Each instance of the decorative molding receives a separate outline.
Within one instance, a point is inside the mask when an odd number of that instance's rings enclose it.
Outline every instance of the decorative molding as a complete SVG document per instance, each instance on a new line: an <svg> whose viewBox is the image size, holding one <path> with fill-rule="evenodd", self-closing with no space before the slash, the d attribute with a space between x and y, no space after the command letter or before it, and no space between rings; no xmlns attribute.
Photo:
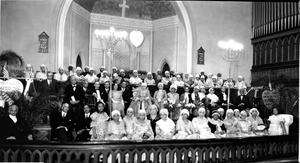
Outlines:
<svg viewBox="0 0 300 163"><path fill-rule="evenodd" d="M105 15L101 14L97 14L91 13L90 19L90 23L96 25L116 26L122 27L125 28L139 29L146 30L150 30L148 31L164 28L173 27L179 25L179 20L177 16L174 16L157 20L153 21L143 20L134 19L115 16Z"/></svg>
<svg viewBox="0 0 300 163"><path fill-rule="evenodd" d="M83 18L87 21L90 22L90 17L91 13L76 3L72 3L71 7L72 11Z"/></svg>
<svg viewBox="0 0 300 163"><path fill-rule="evenodd" d="M154 30L158 29L171 27L178 26L179 26L179 21L178 16L171 16L173 17L169 17L156 20L152 21L152 27Z"/></svg>

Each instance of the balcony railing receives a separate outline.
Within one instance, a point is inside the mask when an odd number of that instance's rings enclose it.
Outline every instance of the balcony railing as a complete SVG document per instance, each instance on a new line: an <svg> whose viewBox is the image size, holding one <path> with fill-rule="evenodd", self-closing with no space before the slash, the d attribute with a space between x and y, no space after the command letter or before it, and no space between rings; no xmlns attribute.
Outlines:
<svg viewBox="0 0 300 163"><path fill-rule="evenodd" d="M238 138L209 139L201 140L181 140L159 141L112 141L90 142L58 142L36 141L20 142L12 141L0 142L0 162L15 162L19 161L26 162L46 162L44 163L65 162L75 160L84 162L85 163L91 162L95 163L102 162L122 162L139 163L143 161L156 163L161 162L163 163L168 162L193 162L237 162L256 161L270 159L290 157L297 156L298 152L298 144L299 134L294 135L274 136Z"/></svg>

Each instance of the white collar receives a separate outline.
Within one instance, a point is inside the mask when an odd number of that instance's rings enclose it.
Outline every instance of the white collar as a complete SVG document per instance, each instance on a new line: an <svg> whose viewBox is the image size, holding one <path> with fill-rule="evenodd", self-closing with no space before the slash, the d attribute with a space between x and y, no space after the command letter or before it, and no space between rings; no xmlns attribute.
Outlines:
<svg viewBox="0 0 300 163"><path fill-rule="evenodd" d="M13 121L15 124L17 121L17 117L15 116L9 115L9 116Z"/></svg>

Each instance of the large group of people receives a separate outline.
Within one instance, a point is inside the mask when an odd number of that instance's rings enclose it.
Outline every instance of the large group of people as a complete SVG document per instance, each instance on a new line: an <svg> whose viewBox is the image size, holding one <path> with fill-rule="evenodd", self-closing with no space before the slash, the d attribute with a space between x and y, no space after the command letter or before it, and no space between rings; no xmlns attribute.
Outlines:
<svg viewBox="0 0 300 163"><path fill-rule="evenodd" d="M224 81L221 74L214 75L210 73L207 75L202 71L194 76L190 74L177 73L171 70L163 73L160 69L155 73L148 72L144 78L140 78L139 71L133 70L130 75L122 69L118 70L115 66L110 73L103 67L99 68L100 72L96 74L95 69L86 66L83 71L79 66L74 71L72 65L66 70L59 68L57 73L47 71L46 65L41 65L39 73L34 73L31 65L27 65L25 73L26 78L32 78L40 83L38 88L33 88L35 91L44 95L50 95L59 96L59 83L65 84L62 100L62 105L60 109L52 112L50 116L51 134L53 140L68 141L75 140L84 141L89 140L93 141L106 140L152 140L191 139L237 137L286 134L286 130L284 126L285 119L278 115L278 108L273 108L273 115L269 117L267 124L259 115L259 111L250 105L249 98L246 94L246 85L241 75L235 82L231 77ZM87 96L94 98L97 106L93 107L84 100ZM235 88L236 92L232 93L228 98L227 88Z"/></svg>

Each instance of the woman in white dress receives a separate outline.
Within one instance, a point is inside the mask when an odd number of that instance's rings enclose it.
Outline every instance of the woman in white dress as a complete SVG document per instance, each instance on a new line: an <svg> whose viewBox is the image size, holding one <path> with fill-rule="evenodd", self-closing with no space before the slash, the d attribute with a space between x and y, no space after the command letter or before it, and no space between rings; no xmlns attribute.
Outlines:
<svg viewBox="0 0 300 163"><path fill-rule="evenodd" d="M250 111L250 115L251 116L247 117L247 120L251 122L252 131L257 135L266 135L266 131L265 133L264 126L265 128L263 121L259 115L259 111L255 108L252 108Z"/></svg>
<svg viewBox="0 0 300 163"><path fill-rule="evenodd" d="M237 131L239 131L237 127L237 120L233 117L234 111L232 109L228 109L226 112L226 116L223 122L224 122L224 124L226 128L227 135L230 137L239 137L239 132Z"/></svg>
<svg viewBox="0 0 300 163"><path fill-rule="evenodd" d="M269 135L282 135L286 134L286 130L284 125L285 121L286 120L277 113L279 113L277 108L273 108L273 115L271 115L268 119L269 123L270 121L269 130L268 128Z"/></svg>
<svg viewBox="0 0 300 163"><path fill-rule="evenodd" d="M159 82L161 83L158 83L158 89L154 94L153 99L155 104L155 106L156 104L159 109L162 108L163 101L167 99L167 94L165 90L163 89L164 87L163 83Z"/></svg>
<svg viewBox="0 0 300 163"><path fill-rule="evenodd" d="M168 114L169 114L167 109L161 109L160 111L160 115L161 119L160 120L156 122L156 126L155 131L156 129L156 135L155 139L158 140L169 140L173 138L175 131L175 124L169 117L168 119Z"/></svg>
<svg viewBox="0 0 300 163"><path fill-rule="evenodd" d="M197 134L193 134L192 131L192 125L191 121L188 120L189 115L189 111L186 109L182 109L184 110L181 110L180 116L176 124L176 132L178 132L174 135L173 139L198 139L201 137Z"/></svg>
<svg viewBox="0 0 300 163"><path fill-rule="evenodd" d="M241 111L241 117L237 122L237 127L239 131L239 135L240 137L244 137L255 136L255 135L252 130L251 124L252 123L245 118L247 118L247 114L246 111L242 110L244 111Z"/></svg>
<svg viewBox="0 0 300 163"><path fill-rule="evenodd" d="M125 129L127 133L127 136L128 140L131 140L133 134L135 121L136 121L136 117L134 115L134 110L132 108L128 108L127 110L127 114L123 119L125 125Z"/></svg>
<svg viewBox="0 0 300 163"><path fill-rule="evenodd" d="M240 113L239 109L234 109L234 117L236 120L240 120Z"/></svg>
<svg viewBox="0 0 300 163"><path fill-rule="evenodd" d="M132 140L152 140L154 139L154 135L153 131L151 127L150 120L147 119L146 111L144 110L139 110L138 115L137 121L136 119L133 130L133 132Z"/></svg>
<svg viewBox="0 0 300 163"><path fill-rule="evenodd" d="M121 115L119 111L118 110L114 110L113 112L112 110L112 120L109 121L107 129L108 129L107 133L106 140L128 140L126 136L127 136L126 129L125 131L125 126L123 120L121 119Z"/></svg>
<svg viewBox="0 0 300 163"><path fill-rule="evenodd" d="M209 127L207 118L205 118L205 108L201 107L200 107L198 111L198 117L195 117L192 121L192 130L193 134L198 134L200 135L200 139L211 138L216 138L216 137L211 131L210 127Z"/></svg>
<svg viewBox="0 0 300 163"><path fill-rule="evenodd" d="M113 90L109 92L110 96L109 95L111 102L112 100L112 110L116 110L120 111L122 117L126 116L125 115L124 110L124 102L122 97L122 93L124 93L120 90L119 89L118 84L114 83L116 84L113 84Z"/></svg>

